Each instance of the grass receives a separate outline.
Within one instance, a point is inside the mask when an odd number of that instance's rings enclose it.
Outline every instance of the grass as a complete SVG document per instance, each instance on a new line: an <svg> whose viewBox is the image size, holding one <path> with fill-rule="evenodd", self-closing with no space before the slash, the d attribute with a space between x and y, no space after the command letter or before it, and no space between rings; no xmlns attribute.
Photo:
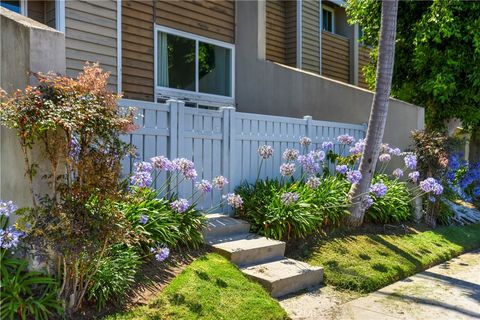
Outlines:
<svg viewBox="0 0 480 320"><path fill-rule="evenodd" d="M287 315L276 300L272 299L266 291L258 284L247 279L235 266L219 255L210 253L196 260L171 282L150 305L138 307L128 312L109 316L107 320L174 319L242 319L246 320L253 319L288 319Z"/></svg>
<svg viewBox="0 0 480 320"><path fill-rule="evenodd" d="M428 231L410 234L382 235L376 234L346 235L327 238L320 238L303 245L299 258L313 265L319 265L324 267L325 282L330 285L363 293L371 292L439 263L450 259L466 251L480 248L480 224L461 227L457 226L444 227Z"/></svg>

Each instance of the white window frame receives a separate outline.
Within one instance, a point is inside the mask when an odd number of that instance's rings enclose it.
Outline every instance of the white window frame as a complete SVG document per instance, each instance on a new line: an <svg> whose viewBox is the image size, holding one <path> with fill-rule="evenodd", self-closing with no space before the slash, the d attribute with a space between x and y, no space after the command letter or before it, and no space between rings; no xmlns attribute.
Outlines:
<svg viewBox="0 0 480 320"><path fill-rule="evenodd" d="M156 99L163 96L169 96L182 99L188 99L189 101L208 104L208 103L233 105L235 97L235 45L233 44L208 38L194 34L155 24L154 41L154 71L155 95ZM195 62L195 76L196 86L195 91L191 91L158 86L157 70L158 60L158 33L160 32L166 33L190 39L195 41L195 53L196 57ZM199 42L202 42L226 48L231 50L231 96L224 96L220 95L203 93L199 92L198 53Z"/></svg>
<svg viewBox="0 0 480 320"><path fill-rule="evenodd" d="M335 13L333 8L326 6L322 6L322 31L331 32L331 33L335 33ZM332 20L332 31L330 31L323 29L323 10L331 12Z"/></svg>
<svg viewBox="0 0 480 320"><path fill-rule="evenodd" d="M65 0L55 0L55 29L61 32L65 33Z"/></svg>

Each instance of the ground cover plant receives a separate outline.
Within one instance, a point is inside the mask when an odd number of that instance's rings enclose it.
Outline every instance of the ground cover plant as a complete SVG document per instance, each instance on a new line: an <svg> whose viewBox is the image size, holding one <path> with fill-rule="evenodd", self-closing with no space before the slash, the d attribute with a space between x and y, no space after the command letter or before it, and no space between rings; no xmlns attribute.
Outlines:
<svg viewBox="0 0 480 320"><path fill-rule="evenodd" d="M326 284L364 293L372 292L387 285L459 255L464 252L475 249L480 247L480 223L466 226L448 226L422 232L413 230L406 234L404 230L398 230L392 234L387 234L383 231L350 233L344 231L327 237L321 236L309 239L289 249L292 255L314 265L324 266L324 279Z"/></svg>
<svg viewBox="0 0 480 320"><path fill-rule="evenodd" d="M108 320L161 319L228 319L249 320L266 319L273 320L288 319L286 313L280 306L259 284L252 282L235 266L219 255L211 253L198 259L191 264L178 276L148 305L135 308L127 312L113 315L107 318Z"/></svg>

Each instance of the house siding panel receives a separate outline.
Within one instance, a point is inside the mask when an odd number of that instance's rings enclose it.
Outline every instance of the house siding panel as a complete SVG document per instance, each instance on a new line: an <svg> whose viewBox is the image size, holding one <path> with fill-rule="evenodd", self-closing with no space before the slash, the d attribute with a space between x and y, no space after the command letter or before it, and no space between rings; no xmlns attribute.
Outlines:
<svg viewBox="0 0 480 320"><path fill-rule="evenodd" d="M304 0L302 8L302 69L319 74L320 72L320 29L319 6L319 1L315 0Z"/></svg>
<svg viewBox="0 0 480 320"><path fill-rule="evenodd" d="M349 40L347 38L327 32L322 32L322 75L330 78L348 83L350 76Z"/></svg>
<svg viewBox="0 0 480 320"><path fill-rule="evenodd" d="M117 72L116 5L116 1L112 0L102 1L83 1L75 0L65 2L65 27L67 75L71 76L75 76L81 71L85 61L98 62L103 69L111 73L109 80L109 88L116 91L117 77Z"/></svg>
<svg viewBox="0 0 480 320"><path fill-rule="evenodd" d="M369 89L362 70L364 66L368 65L370 60L370 55L369 57L370 50L369 48L363 45L359 45L359 68L358 73L359 71L358 82L358 86L363 87L361 88Z"/></svg>
<svg viewBox="0 0 480 320"><path fill-rule="evenodd" d="M272 61L292 66L296 66L296 1L274 0L268 0L266 3L266 59Z"/></svg>

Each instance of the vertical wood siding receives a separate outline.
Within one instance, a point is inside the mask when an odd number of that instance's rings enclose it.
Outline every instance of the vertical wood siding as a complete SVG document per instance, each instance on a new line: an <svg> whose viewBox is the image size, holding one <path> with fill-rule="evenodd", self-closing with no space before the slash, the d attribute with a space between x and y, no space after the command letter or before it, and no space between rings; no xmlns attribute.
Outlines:
<svg viewBox="0 0 480 320"><path fill-rule="evenodd" d="M230 43L235 43L235 2L224 0L209 0L193 1L189 0L175 1L164 0L156 2L156 23L160 25L206 37Z"/></svg>
<svg viewBox="0 0 480 320"><path fill-rule="evenodd" d="M368 89L368 85L365 79L362 69L365 65L369 64L370 59L369 54L370 50L369 48L365 46L360 44L359 47L359 60L358 58L359 64L359 68L358 73L359 71L358 82L358 86L363 88Z"/></svg>
<svg viewBox="0 0 480 320"><path fill-rule="evenodd" d="M348 83L350 76L349 67L350 69L349 46L349 41L347 38L327 32L322 32L322 75L334 79Z"/></svg>
<svg viewBox="0 0 480 320"><path fill-rule="evenodd" d="M274 0L268 0L266 3L266 59L272 61L293 66L296 64L296 1Z"/></svg>
<svg viewBox="0 0 480 320"><path fill-rule="evenodd" d="M116 90L117 76L116 10L116 1L112 0L98 1L88 0L73 0L71 1L65 1L65 27L66 53L67 75L74 77L81 71L86 61L95 62L99 62L103 70L110 72L109 84L110 90Z"/></svg>
<svg viewBox="0 0 480 320"><path fill-rule="evenodd" d="M154 5L153 1L122 1L122 88L125 98L149 101L153 101L154 97Z"/></svg>
<svg viewBox="0 0 480 320"><path fill-rule="evenodd" d="M302 69L319 74L320 72L320 28L319 5L319 0L304 0L302 8Z"/></svg>

